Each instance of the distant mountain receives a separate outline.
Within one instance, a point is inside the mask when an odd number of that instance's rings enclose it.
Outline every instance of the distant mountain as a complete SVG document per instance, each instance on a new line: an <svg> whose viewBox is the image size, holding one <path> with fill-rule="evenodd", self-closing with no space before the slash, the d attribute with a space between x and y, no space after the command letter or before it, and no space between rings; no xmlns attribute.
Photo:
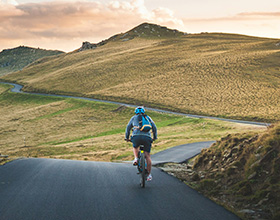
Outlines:
<svg viewBox="0 0 280 220"><path fill-rule="evenodd" d="M1 52L0 53L0 76L3 75L20 70L29 64L39 59L47 56L51 56L60 54L65 52L54 50L48 50L36 48L27 47L23 46L21 46L11 49L6 49Z"/></svg>
<svg viewBox="0 0 280 220"><path fill-rule="evenodd" d="M147 23L143 23L138 26L124 33L118 34L117 34L111 37L96 44L95 44L88 42L83 42L82 47L77 50L79 51L83 51L89 49L94 49L100 46L102 46L112 41L122 41L122 42L131 40L135 38L142 38L153 39L151 38L159 39L179 37L180 37L187 34L179 31L175 29L170 29L166 27L155 24Z"/></svg>

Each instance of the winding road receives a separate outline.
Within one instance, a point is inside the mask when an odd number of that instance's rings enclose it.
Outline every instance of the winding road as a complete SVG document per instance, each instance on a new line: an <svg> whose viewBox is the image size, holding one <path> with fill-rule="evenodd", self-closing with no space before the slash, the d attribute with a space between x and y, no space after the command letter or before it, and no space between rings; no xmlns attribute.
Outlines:
<svg viewBox="0 0 280 220"><path fill-rule="evenodd" d="M22 90L23 86L18 84L13 83L1 82L0 83L4 84L8 84L14 86L11 90L12 92L19 93L32 94L46 96L50 96L67 98L71 98L84 100L100 102L122 105L129 107L138 107L135 105L129 104L111 101L95 99L91 98L81 97L69 96L65 95L47 94L41 93L37 93L23 92ZM208 116L198 115L189 114L174 112L160 109L145 107L146 109L147 110L164 113L171 114L179 115L194 118L205 118L219 120L237 123L239 123L251 125L267 126L271 125L269 123L257 122L250 121L238 120L222 118Z"/></svg>

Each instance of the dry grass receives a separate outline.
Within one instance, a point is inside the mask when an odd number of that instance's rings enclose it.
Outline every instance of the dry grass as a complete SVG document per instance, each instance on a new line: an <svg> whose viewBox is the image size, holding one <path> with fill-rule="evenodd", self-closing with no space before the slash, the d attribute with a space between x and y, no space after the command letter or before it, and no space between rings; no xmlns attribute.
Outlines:
<svg viewBox="0 0 280 220"><path fill-rule="evenodd" d="M124 142L124 133L126 125L133 113L133 109L129 108L123 108L119 111L115 111L119 106L115 105L77 100L22 94L15 94L7 91L9 86L0 84L0 113L1 117L0 132L0 153L14 157L30 156L35 157L44 157L87 160L103 161L120 160L127 160L132 159L131 144ZM247 126L213 120L195 119L152 112L148 112L158 126L159 139L153 146L152 154L172 146L198 141L213 140L217 139L229 133L236 133L242 131L265 129L255 126Z"/></svg>
<svg viewBox="0 0 280 220"><path fill-rule="evenodd" d="M192 186L197 190L221 204L232 209L243 219L279 219L280 213L280 202L279 198L280 186L280 124L276 123L268 129L257 134L248 133L231 135L224 137L218 141L209 148L204 150L194 159L191 172L187 172L185 168L183 173L179 174L182 180L186 180L188 184ZM255 211L250 213L241 212L245 209Z"/></svg>
<svg viewBox="0 0 280 220"><path fill-rule="evenodd" d="M99 48L78 53L64 54L56 58L47 58L34 64L20 72L6 76L4 80L16 81L26 85L25 90L79 95L126 102L131 103L144 104L183 112L216 116L254 120L279 121L280 98L279 93L280 78L279 74L280 66L279 62L280 54L280 48L275 45L280 40L249 37L239 35L221 34L201 34L165 39L149 39L137 38L124 42L111 42Z"/></svg>

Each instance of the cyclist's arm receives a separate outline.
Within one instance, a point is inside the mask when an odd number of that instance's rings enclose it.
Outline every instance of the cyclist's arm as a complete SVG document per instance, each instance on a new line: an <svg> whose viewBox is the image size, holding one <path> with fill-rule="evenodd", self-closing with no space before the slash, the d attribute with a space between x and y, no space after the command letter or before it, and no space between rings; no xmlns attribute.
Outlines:
<svg viewBox="0 0 280 220"><path fill-rule="evenodd" d="M154 140L158 139L157 138L157 128L153 120L150 118L150 120L152 125L153 139Z"/></svg>
<svg viewBox="0 0 280 220"><path fill-rule="evenodd" d="M133 126L132 121L132 117L131 119L127 125L125 135L125 139L127 139L128 141L130 134L130 132Z"/></svg>

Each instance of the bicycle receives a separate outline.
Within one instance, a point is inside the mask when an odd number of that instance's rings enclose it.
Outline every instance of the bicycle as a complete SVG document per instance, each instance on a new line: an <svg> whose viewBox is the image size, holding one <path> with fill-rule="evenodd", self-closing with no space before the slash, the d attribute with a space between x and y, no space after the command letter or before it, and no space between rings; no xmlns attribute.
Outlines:
<svg viewBox="0 0 280 220"><path fill-rule="evenodd" d="M140 151L138 153L138 160L137 165L138 173L136 174L140 174L141 178L140 176L140 186L143 188L145 188L145 183L147 176L148 172L147 170L147 166L144 150L144 145L140 145ZM128 140L125 141L133 142L130 139Z"/></svg>

